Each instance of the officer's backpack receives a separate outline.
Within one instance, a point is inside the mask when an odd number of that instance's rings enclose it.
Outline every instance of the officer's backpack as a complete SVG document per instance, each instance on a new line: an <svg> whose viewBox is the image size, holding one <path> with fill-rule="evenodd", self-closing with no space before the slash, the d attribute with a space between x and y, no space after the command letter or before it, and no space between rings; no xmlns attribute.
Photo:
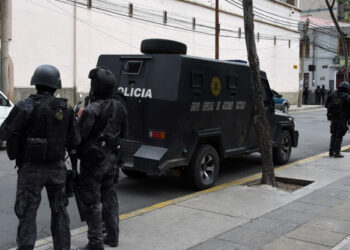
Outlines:
<svg viewBox="0 0 350 250"><path fill-rule="evenodd" d="M119 144L120 131L117 126L117 120L116 122L117 114L117 103L114 99L112 103L113 110L112 117L108 120L106 125L102 131L99 134L95 140L89 141L87 145L83 148L81 156L82 159L92 164L98 164L102 163L105 159L108 153L116 149Z"/></svg>
<svg viewBox="0 0 350 250"><path fill-rule="evenodd" d="M343 113L343 100L337 95L333 95L330 103L327 108L327 116L328 120L336 119L340 119Z"/></svg>

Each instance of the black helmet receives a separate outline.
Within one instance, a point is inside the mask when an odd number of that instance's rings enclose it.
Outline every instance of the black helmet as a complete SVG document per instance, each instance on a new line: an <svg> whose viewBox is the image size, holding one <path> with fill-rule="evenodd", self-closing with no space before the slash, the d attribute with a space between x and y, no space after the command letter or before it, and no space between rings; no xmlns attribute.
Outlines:
<svg viewBox="0 0 350 250"><path fill-rule="evenodd" d="M350 86L348 82L345 81L341 82L338 86L338 90L344 92L349 92L350 88Z"/></svg>
<svg viewBox="0 0 350 250"><path fill-rule="evenodd" d="M91 79L91 89L92 95L102 97L111 97L113 94L116 84L116 79L113 73L109 70L106 68L98 67L96 68L91 70L89 74L89 78Z"/></svg>
<svg viewBox="0 0 350 250"><path fill-rule="evenodd" d="M62 88L60 74L59 70L54 66L50 65L42 65L37 67L31 79L31 85L42 85L55 89L60 89Z"/></svg>

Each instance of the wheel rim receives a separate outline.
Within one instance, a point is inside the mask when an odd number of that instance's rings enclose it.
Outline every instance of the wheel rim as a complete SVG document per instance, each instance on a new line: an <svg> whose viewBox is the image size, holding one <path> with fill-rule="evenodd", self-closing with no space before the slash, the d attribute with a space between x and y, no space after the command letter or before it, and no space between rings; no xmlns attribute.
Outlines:
<svg viewBox="0 0 350 250"><path fill-rule="evenodd" d="M281 144L281 155L285 160L286 156L287 158L290 152L290 141L288 137L284 137Z"/></svg>
<svg viewBox="0 0 350 250"><path fill-rule="evenodd" d="M202 158L200 166L200 175L201 179L204 184L207 184L212 182L214 178L215 165L215 161L213 156L211 154L207 154Z"/></svg>

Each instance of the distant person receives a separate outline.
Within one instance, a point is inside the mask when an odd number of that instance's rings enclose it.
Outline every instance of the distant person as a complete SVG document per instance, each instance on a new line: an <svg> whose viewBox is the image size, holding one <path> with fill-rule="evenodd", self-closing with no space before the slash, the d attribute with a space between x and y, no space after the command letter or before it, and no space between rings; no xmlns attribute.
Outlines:
<svg viewBox="0 0 350 250"><path fill-rule="evenodd" d="M305 86L303 92L303 104L305 104L305 106L308 102L309 90L308 86Z"/></svg>
<svg viewBox="0 0 350 250"><path fill-rule="evenodd" d="M322 85L322 87L320 91L321 103L323 105L325 105L326 98L328 91L326 90L324 85Z"/></svg>
<svg viewBox="0 0 350 250"><path fill-rule="evenodd" d="M350 86L348 82L342 81L344 82L340 83L337 90L329 96L325 105L327 109L327 117L331 122L330 130L331 134L330 146L329 151L329 157L340 158L344 156L340 154L341 148L342 139L348 129L347 125L349 117L350 94L349 94Z"/></svg>
<svg viewBox="0 0 350 250"><path fill-rule="evenodd" d="M321 97L321 90L320 86L317 86L316 90L315 91L315 103L316 105L320 105Z"/></svg>

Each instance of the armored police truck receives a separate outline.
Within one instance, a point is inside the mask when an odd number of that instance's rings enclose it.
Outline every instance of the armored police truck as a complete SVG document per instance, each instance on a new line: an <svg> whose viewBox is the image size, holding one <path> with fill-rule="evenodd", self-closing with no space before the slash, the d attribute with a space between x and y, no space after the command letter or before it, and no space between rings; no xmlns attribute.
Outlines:
<svg viewBox="0 0 350 250"><path fill-rule="evenodd" d="M122 141L121 148L123 158L122 171L129 176L139 176L143 174L163 174L174 168L179 168L183 169L189 181L198 189L204 189L212 186L217 177L221 160L228 157L259 152L259 146L253 123L254 102L252 93L251 70L246 63L231 61L214 60L186 55L186 45L175 41L159 39L149 39L142 42L141 47L142 55L100 55L97 66L107 67L114 73L118 81L116 92L123 94L127 102L129 135L127 139ZM293 118L283 113L274 110L273 96L265 73L261 72L263 98L268 118L271 123L273 142L273 155L275 164L284 164L289 160L292 146L296 147L298 143L298 131L295 130Z"/></svg>

